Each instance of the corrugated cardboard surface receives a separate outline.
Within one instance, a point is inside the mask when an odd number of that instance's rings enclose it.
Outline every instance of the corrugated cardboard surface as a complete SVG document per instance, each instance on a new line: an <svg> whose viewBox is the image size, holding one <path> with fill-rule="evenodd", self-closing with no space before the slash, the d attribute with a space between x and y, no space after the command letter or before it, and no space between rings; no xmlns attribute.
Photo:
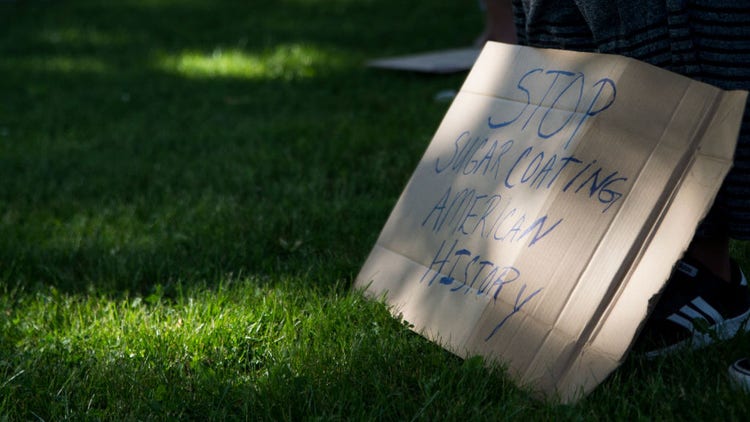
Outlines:
<svg viewBox="0 0 750 422"><path fill-rule="evenodd" d="M548 50L488 43L458 94L388 220L354 284L376 298L384 295L394 314L401 314L418 332L462 357L479 354L506 364L512 378L542 394L572 401L594 388L622 361L648 311L648 300L661 290L675 263L688 244L731 165L746 92L726 92L624 57Z"/></svg>

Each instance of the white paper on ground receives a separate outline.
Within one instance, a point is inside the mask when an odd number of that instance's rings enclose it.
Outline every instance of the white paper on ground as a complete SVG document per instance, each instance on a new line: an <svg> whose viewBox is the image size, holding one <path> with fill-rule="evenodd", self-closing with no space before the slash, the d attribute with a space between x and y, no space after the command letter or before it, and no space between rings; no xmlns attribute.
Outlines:
<svg viewBox="0 0 750 422"><path fill-rule="evenodd" d="M476 48L460 48L426 52L417 54L392 57L378 59L367 62L367 66L385 69L439 74L454 73L470 70L482 49Z"/></svg>

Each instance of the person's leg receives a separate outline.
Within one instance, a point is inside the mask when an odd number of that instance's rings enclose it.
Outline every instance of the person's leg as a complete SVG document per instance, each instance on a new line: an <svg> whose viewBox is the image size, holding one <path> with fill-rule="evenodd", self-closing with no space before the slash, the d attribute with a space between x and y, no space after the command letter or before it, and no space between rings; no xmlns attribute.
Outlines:
<svg viewBox="0 0 750 422"><path fill-rule="evenodd" d="M692 242L687 252L688 257L693 259L704 266L716 276L723 281L730 282L732 278L730 251L730 240L728 236L697 236Z"/></svg>
<svg viewBox="0 0 750 422"><path fill-rule="evenodd" d="M495 41L513 44L517 43L516 29L514 23L512 5L511 0L485 0L485 28L483 33L479 36L475 42L476 45L481 46L488 41Z"/></svg>

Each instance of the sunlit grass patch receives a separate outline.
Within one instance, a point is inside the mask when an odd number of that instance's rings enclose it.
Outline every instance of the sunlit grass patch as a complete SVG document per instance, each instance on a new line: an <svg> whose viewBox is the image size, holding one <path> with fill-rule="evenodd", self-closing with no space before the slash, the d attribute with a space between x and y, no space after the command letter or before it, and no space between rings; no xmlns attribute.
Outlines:
<svg viewBox="0 0 750 422"><path fill-rule="evenodd" d="M252 79L275 79L288 80L310 78L315 76L324 69L334 68L341 65L342 57L336 53L310 45L300 44L282 44L260 53L250 53L237 48L223 49L218 47L209 53L197 51L185 51L181 53L165 55L158 62L158 66L162 69L188 77L197 78L213 78L220 77Z"/></svg>

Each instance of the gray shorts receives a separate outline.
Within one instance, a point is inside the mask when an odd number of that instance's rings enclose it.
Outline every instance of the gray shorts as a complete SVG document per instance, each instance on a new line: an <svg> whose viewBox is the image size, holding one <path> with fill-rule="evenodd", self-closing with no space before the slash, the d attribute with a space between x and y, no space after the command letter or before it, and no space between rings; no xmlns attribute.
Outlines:
<svg viewBox="0 0 750 422"><path fill-rule="evenodd" d="M739 89L750 90L750 0L513 0L516 27L520 44L541 47L619 54L639 59L652 64L725 89ZM750 114L748 105L745 110L734 166L730 172L709 215L698 233L707 236L725 235L744 240L750 240Z"/></svg>

